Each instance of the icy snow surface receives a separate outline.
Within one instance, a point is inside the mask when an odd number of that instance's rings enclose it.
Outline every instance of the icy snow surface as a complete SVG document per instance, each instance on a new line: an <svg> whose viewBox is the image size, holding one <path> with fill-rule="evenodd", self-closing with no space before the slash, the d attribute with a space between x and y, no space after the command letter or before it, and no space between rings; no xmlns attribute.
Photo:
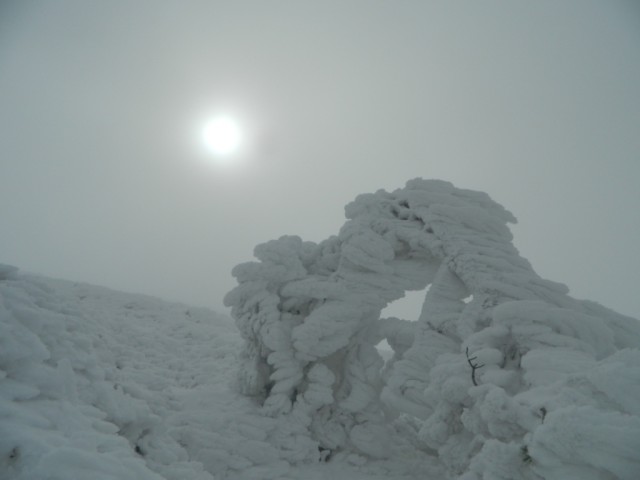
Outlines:
<svg viewBox="0 0 640 480"><path fill-rule="evenodd" d="M423 479L423 460L412 458L373 463L353 454L332 462L292 467L275 447L271 437L285 434L276 420L262 416L256 404L233 389L241 340L230 318L208 310L169 303L151 297L121 293L104 288L16 273L16 269L3 266L0 271L7 273L0 280L0 480L128 480L293 479Z"/></svg>

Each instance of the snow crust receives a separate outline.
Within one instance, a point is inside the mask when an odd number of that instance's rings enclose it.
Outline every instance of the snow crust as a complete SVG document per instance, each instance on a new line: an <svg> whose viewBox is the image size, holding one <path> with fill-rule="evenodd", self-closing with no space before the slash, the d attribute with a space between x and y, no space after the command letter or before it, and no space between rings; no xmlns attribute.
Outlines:
<svg viewBox="0 0 640 480"><path fill-rule="evenodd" d="M516 221L514 216L484 193L460 189L444 181L415 179L399 190L361 195L345 209L347 221L338 234L318 244L291 235L256 246L256 261L239 265L232 271L240 284L224 298L245 341L238 378L240 391L262 403L265 417L298 422L298 435L312 439L291 461L315 461L350 452L370 458L395 458L392 439L402 437L425 458L430 458L439 478L484 479L638 478L640 474L640 427L637 407L640 403L640 323L594 303L570 298L567 286L540 278L514 247L508 224ZM380 318L381 309L410 290L421 290L430 284L419 319ZM385 363L374 346L385 338L395 351L393 357Z"/></svg>

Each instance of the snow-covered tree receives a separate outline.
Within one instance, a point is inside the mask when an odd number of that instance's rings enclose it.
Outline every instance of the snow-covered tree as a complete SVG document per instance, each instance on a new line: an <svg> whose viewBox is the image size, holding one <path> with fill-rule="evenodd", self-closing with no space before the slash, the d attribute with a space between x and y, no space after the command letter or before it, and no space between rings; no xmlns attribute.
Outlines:
<svg viewBox="0 0 640 480"><path fill-rule="evenodd" d="M238 382L241 390L262 400L267 415L280 416L290 426L292 458L322 457L339 450L354 451L374 457L388 456L391 433L402 422L413 427L415 444L427 455L437 456L450 478L479 479L559 479L578 472L581 478L635 478L640 468L640 323L594 303L572 299L564 285L540 278L514 247L507 223L516 221L512 214L481 192L459 189L444 181L415 179L396 191L361 195L346 207L347 221L338 234L318 244L287 236L256 247L257 261L238 265L233 272L240 284L224 298L246 342ZM379 318L382 308L411 290L419 290L429 287L418 322ZM386 366L374 346L385 338L396 351Z"/></svg>

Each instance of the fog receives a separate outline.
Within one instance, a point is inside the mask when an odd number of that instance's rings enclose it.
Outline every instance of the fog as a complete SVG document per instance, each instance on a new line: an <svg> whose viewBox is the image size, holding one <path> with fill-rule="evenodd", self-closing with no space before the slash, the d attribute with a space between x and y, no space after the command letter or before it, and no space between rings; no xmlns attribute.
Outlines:
<svg viewBox="0 0 640 480"><path fill-rule="evenodd" d="M344 221L343 207L359 193L398 188L413 177L442 178L460 187L485 191L516 215L515 245L541 276L568 284L574 297L591 299L640 318L640 213L640 9L634 1L550 0L531 2L454 2L350 0L346 1L13 1L0 5L0 261L28 271L225 310L221 298L236 284L230 272L235 264L251 259L254 245L290 233L316 242L336 233ZM234 116L244 128L245 144L233 163L221 166L203 148L199 133L206 119L219 112ZM406 305L406 316L417 316L416 306Z"/></svg>

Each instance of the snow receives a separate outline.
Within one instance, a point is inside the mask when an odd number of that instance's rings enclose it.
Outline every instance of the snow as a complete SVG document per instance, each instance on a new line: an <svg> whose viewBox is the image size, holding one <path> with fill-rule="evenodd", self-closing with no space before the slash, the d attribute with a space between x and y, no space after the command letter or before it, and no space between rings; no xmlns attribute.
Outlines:
<svg viewBox="0 0 640 480"><path fill-rule="evenodd" d="M345 207L347 220L336 236L316 244L290 235L255 247L257 261L239 265L234 272L239 285L224 298L245 340L240 380L270 418L292 421L329 456L350 452L370 458L394 458L393 443L401 430L406 440L407 422L414 428L411 444L423 458L431 460L443 478L561 478L570 474L573 461L576 475L597 478L637 478L640 473L640 451L630 457L609 451L607 459L594 463L577 454L588 450L588 443L575 442L575 450L546 448L559 440L544 421L557 422L556 412L582 419L579 408L590 408L592 425L636 414L629 407L622 381L638 384L640 369L640 322L595 304L570 298L567 286L541 278L515 248L508 225L517 219L485 193L459 189L445 181L414 179L401 189L361 195ZM427 288L422 311L411 328L403 319L381 318L382 309L408 292ZM586 434L576 423L568 422L563 442ZM607 371L616 379L604 388L594 381L593 372ZM385 339L394 352L386 363L375 347ZM332 375L321 385L309 374L319 366ZM592 446L607 442L615 429L604 429ZM624 438L640 437L633 419ZM640 401L635 388L630 388L635 403ZM310 449L307 462L318 458ZM621 354L627 360L611 362ZM551 449L558 458L543 453Z"/></svg>
<svg viewBox="0 0 640 480"><path fill-rule="evenodd" d="M0 280L0 480L139 479L145 480L278 479L418 479L414 470L422 460L373 462L348 455L328 463L296 464L295 458L305 458L309 449L317 446L295 431L300 428L264 416L256 402L238 392L236 375L242 340L231 318L205 309L170 303L149 297L116 292L105 288L23 274L13 268L10 277ZM318 366L311 374L318 389L308 395L310 402L323 402L332 379L329 371Z"/></svg>
<svg viewBox="0 0 640 480"><path fill-rule="evenodd" d="M362 195L346 207L347 221L339 233L318 244L289 235L257 246L256 261L237 266L233 272L240 284L225 297L234 319L207 310L93 286L24 274L13 266L0 265L0 480L91 479L193 480L346 479L449 480L634 479L640 478L640 323L592 302L573 300L565 286L539 277L513 246L507 223L516 219L484 193L458 189L445 182L416 179L397 191ZM408 291L427 291L418 319L381 318L381 311ZM393 352L382 357L376 346L385 340Z"/></svg>

